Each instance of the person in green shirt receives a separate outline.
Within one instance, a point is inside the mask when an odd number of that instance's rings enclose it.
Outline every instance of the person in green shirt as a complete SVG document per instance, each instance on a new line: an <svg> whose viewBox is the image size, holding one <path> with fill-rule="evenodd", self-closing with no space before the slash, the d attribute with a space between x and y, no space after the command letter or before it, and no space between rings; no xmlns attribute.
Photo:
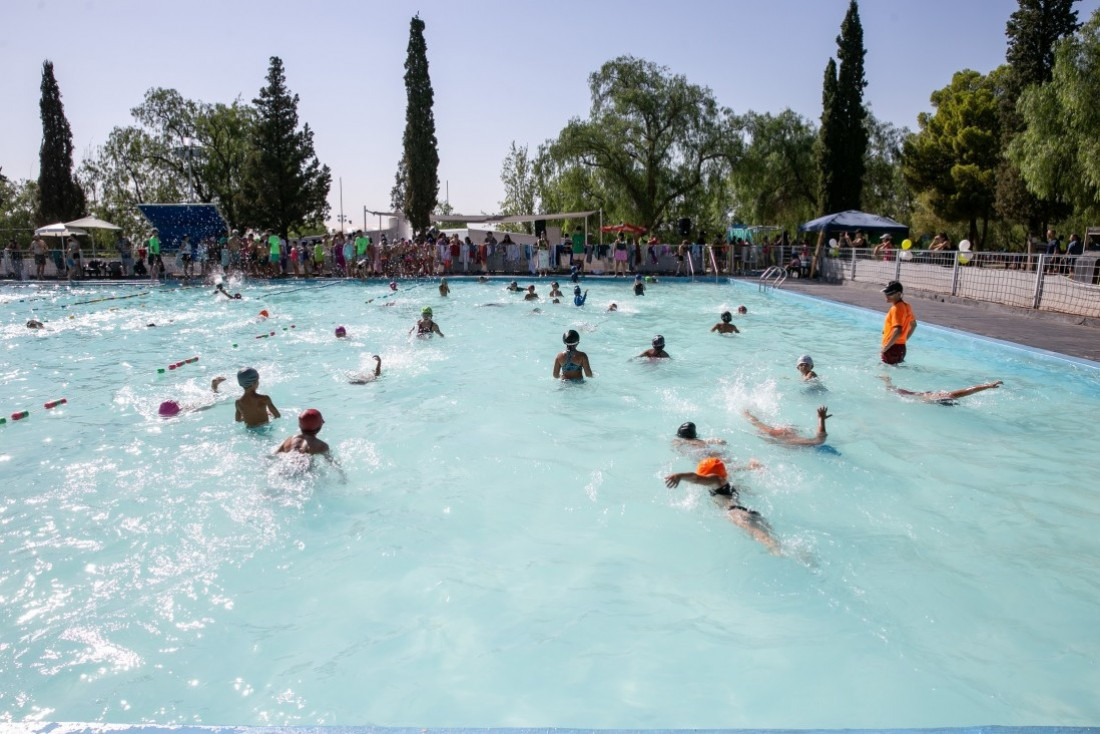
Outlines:
<svg viewBox="0 0 1100 734"><path fill-rule="evenodd" d="M313 256L315 275L320 277L323 273L325 258L325 247L323 241L319 241L314 245Z"/></svg>
<svg viewBox="0 0 1100 734"><path fill-rule="evenodd" d="M158 230L154 228L148 240L148 254L147 259L149 266L151 280L156 280L158 276L158 272L162 272L164 267L161 255L161 245Z"/></svg>
<svg viewBox="0 0 1100 734"><path fill-rule="evenodd" d="M583 268L585 248L584 236L581 231L576 231L572 236L572 249L570 261L570 265L577 265L579 270L583 272Z"/></svg>

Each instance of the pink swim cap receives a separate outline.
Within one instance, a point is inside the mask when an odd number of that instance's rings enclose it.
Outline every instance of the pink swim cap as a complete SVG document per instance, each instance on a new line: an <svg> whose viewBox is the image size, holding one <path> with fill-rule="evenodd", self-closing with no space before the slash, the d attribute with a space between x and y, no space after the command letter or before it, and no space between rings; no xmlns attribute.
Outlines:
<svg viewBox="0 0 1100 734"><path fill-rule="evenodd" d="M346 337L346 329L342 326L338 326L335 330L335 337L340 338Z"/></svg>
<svg viewBox="0 0 1100 734"><path fill-rule="evenodd" d="M397 285L395 281L391 281L388 286L393 290L397 290Z"/></svg>
<svg viewBox="0 0 1100 734"><path fill-rule="evenodd" d="M171 417L177 415L181 409L179 404L175 401L168 400L161 403L159 407L159 415L162 417Z"/></svg>

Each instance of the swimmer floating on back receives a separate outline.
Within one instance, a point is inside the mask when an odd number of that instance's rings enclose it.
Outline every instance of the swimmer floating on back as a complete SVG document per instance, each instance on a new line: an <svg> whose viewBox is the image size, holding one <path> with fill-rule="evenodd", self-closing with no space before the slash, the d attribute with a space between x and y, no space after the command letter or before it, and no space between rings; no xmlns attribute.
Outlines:
<svg viewBox="0 0 1100 734"><path fill-rule="evenodd" d="M762 422L746 409L743 414L757 429L764 433L775 442L793 446L816 446L824 444L827 437L825 420L832 416L828 414L826 405L817 408L818 424L816 435L812 437L804 437L799 435L796 429L790 427L770 426Z"/></svg>
<svg viewBox="0 0 1100 734"><path fill-rule="evenodd" d="M769 525L757 511L748 509L739 503L738 490L729 483L726 465L718 458L710 457L700 461L695 471L669 474L665 479L665 483L668 488L676 488L682 480L707 487L710 495L718 505L724 509L729 520L746 531L753 539L762 544L774 555L780 555L780 544L773 536Z"/></svg>
<svg viewBox="0 0 1100 734"><path fill-rule="evenodd" d="M731 323L732 319L732 314L728 311L724 311L720 317L720 322L714 325L710 330L712 333L716 331L722 334L733 333L740 333L737 327Z"/></svg>
<svg viewBox="0 0 1100 734"><path fill-rule="evenodd" d="M900 396L913 397L926 402L944 405L953 405L960 398L1001 386L1004 383L1000 380L957 390L941 391L912 391L894 386L889 376L881 374L881 378L885 383L887 388Z"/></svg>

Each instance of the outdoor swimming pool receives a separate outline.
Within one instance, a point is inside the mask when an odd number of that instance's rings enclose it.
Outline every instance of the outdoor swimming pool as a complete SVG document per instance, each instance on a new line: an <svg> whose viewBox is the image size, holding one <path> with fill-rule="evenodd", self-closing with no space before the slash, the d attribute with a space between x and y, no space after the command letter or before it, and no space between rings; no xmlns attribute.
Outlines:
<svg viewBox="0 0 1100 734"><path fill-rule="evenodd" d="M898 386L914 390L959 388L1000 378L1006 385L945 407L902 399L884 390L877 353L881 316L743 284L654 284L642 299L630 295L630 282L589 282L588 306L525 303L495 283L458 283L444 300L433 283L403 283L395 296L382 284L243 284L245 301L228 301L199 289L108 287L0 289L0 366L3 416L28 407L30 418L0 426L0 720L188 724L675 728L921 727L1002 724L1094 725L1100 720L1099 541L1094 416L1100 413L1097 369L923 326L912 339L908 364L889 372ZM704 436L723 436L736 463L757 457L767 468L740 476L743 503L766 516L789 555L776 558L727 521L698 485L667 489L661 478L696 464L670 444L677 427L689 419ZM347 475L270 453L308 406L325 413L323 432ZM741 409L809 431L818 405L830 406L829 453L767 444L743 419ZM284 417L260 432L234 424L235 371L252 364ZM549 376L563 330L577 328L597 376L581 385L560 384ZM407 334L426 303L447 337L418 341ZM808 389L798 378L794 361L808 351L827 390ZM657 364L631 359L662 332L673 360ZM708 333L721 311L742 304L738 336ZM346 373L368 370L374 352L383 356L382 379L351 386ZM170 397L198 410L161 420L156 406ZM158 376L157 368L197 355L200 361ZM218 374L230 377L217 397L208 388ZM47 322L40 333L23 327L31 315ZM46 411L43 403L63 396L69 403Z"/></svg>

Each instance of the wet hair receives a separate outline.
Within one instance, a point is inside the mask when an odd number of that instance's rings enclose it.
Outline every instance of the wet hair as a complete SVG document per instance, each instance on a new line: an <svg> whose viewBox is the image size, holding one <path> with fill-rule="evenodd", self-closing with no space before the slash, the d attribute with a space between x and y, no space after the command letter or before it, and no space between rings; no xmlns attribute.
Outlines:
<svg viewBox="0 0 1100 734"><path fill-rule="evenodd" d="M689 421L682 424L677 431L677 437L685 439L696 439L697 437L696 427L694 423Z"/></svg>

